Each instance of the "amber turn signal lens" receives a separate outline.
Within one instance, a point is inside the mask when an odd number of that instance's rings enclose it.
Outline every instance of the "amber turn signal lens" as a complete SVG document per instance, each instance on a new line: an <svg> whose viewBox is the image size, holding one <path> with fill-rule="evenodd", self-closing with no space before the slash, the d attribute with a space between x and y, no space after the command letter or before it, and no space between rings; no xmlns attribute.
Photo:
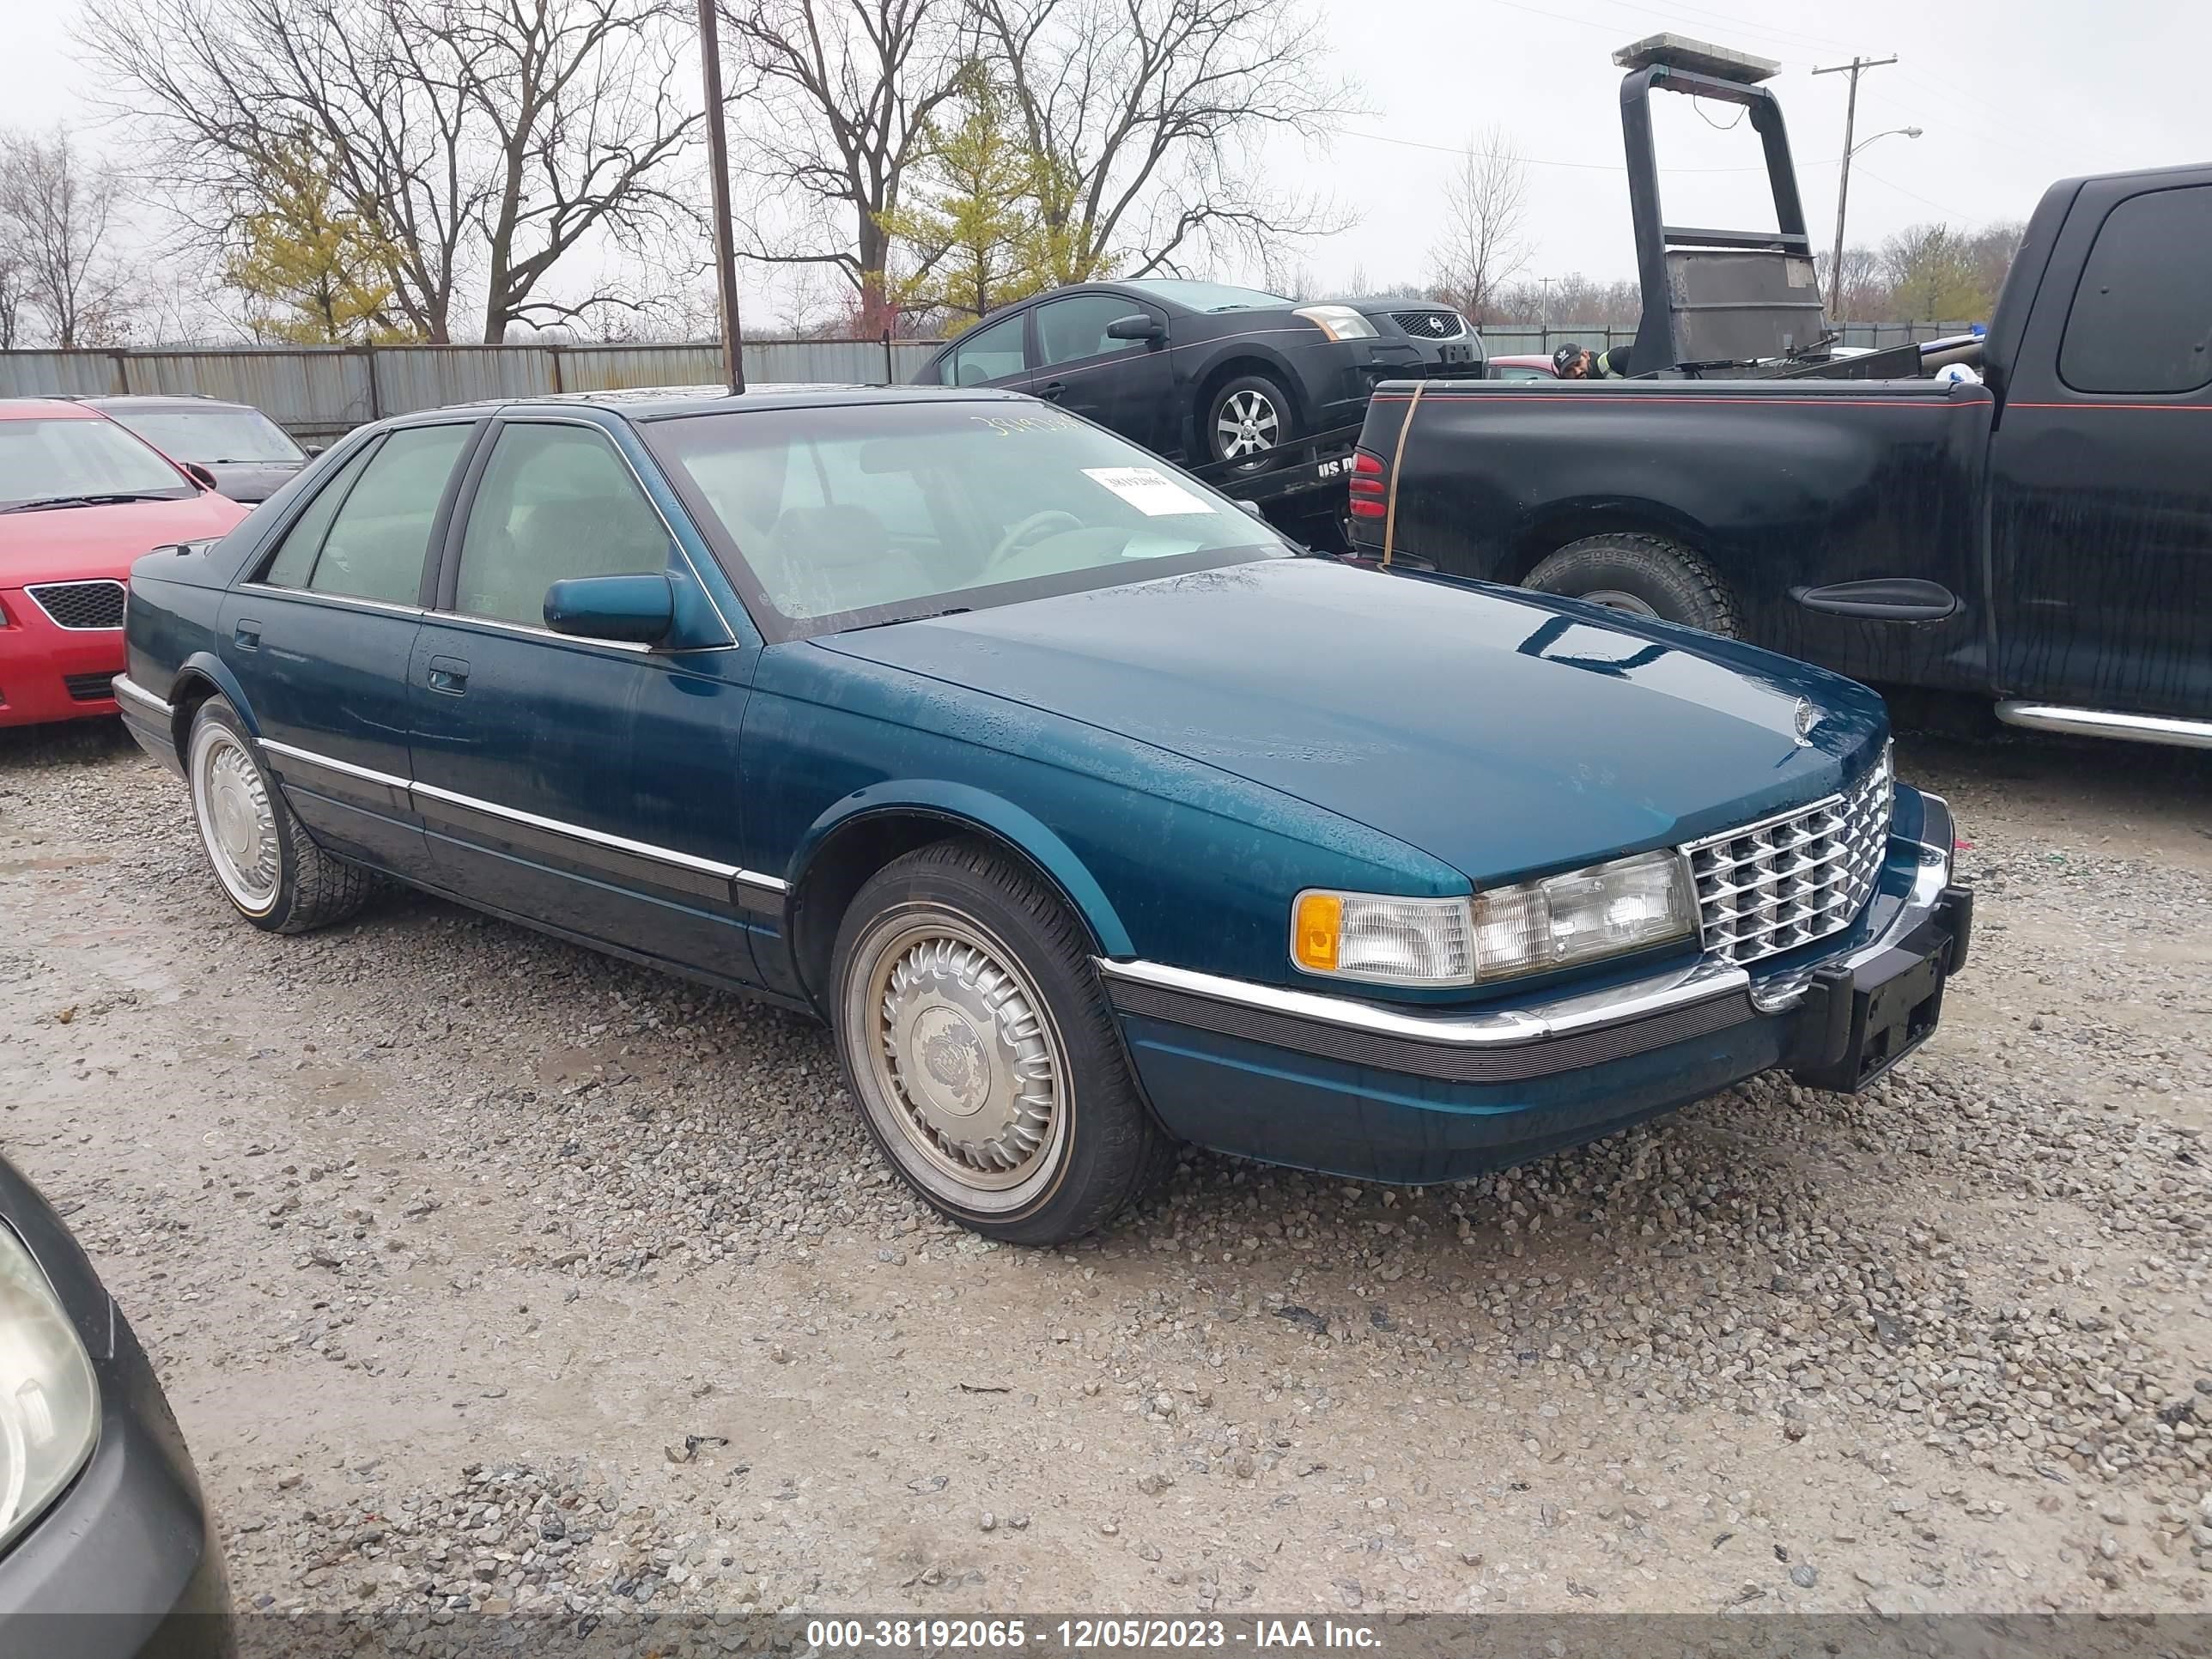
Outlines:
<svg viewBox="0 0 2212 1659"><path fill-rule="evenodd" d="M1333 971L1338 964L1343 903L1339 895L1310 890L1297 899L1294 930L1294 955L1299 965L1311 971Z"/></svg>

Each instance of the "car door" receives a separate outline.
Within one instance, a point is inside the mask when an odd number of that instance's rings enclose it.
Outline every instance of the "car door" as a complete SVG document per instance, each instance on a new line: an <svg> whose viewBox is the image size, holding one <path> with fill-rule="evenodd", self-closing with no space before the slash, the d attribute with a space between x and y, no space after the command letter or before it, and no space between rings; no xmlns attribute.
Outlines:
<svg viewBox="0 0 2212 1659"><path fill-rule="evenodd" d="M615 437L596 422L503 417L479 455L449 533L432 610L423 619L410 661L414 790L439 884L480 902L578 937L734 982L754 982L746 909L764 901L726 856L738 840L738 743L757 650L721 617ZM570 578L666 572L678 592L677 634L661 647L557 635L543 624L547 588Z"/></svg>
<svg viewBox="0 0 2212 1659"><path fill-rule="evenodd" d="M306 501L252 575L226 595L220 615L220 653L243 690L268 763L297 816L316 838L336 850L407 874L422 874L428 850L409 799L408 667L422 611L428 557L450 511L462 459L479 429L477 421L406 426L372 437Z"/></svg>
<svg viewBox="0 0 2212 1659"><path fill-rule="evenodd" d="M1037 366L1028 389L1158 453L1176 447L1180 422L1163 313L1115 294L1085 294L1045 301L1034 310ZM1164 328L1160 341L1121 340L1107 337L1111 324L1133 315L1147 315Z"/></svg>
<svg viewBox="0 0 2212 1659"><path fill-rule="evenodd" d="M2088 181L2067 215L2033 304L1991 445L1991 527L1999 688L2007 695L2125 712L2203 719L2212 714L2212 469L2205 465L2212 412L2212 173L2195 181L2149 189L2142 178Z"/></svg>

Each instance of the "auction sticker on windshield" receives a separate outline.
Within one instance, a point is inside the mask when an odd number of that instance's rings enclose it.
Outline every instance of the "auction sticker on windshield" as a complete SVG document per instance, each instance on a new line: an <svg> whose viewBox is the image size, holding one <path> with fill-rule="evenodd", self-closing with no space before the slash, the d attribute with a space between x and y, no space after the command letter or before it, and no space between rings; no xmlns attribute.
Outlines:
<svg viewBox="0 0 2212 1659"><path fill-rule="evenodd" d="M1156 470L1147 467L1083 468L1084 474L1150 517L1213 514L1215 507Z"/></svg>

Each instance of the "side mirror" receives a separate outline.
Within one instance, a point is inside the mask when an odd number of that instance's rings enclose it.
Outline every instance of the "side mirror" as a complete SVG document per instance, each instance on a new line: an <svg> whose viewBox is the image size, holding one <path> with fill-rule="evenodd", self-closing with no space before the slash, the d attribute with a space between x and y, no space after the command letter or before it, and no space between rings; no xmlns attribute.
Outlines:
<svg viewBox="0 0 2212 1659"><path fill-rule="evenodd" d="M667 638L674 625L674 591L667 576L661 573L577 578L554 582L549 589L542 609L546 626L556 633L584 638L657 646Z"/></svg>
<svg viewBox="0 0 2212 1659"><path fill-rule="evenodd" d="M189 461L177 463L194 482L204 489L212 491L219 491L219 485L216 477L209 468L198 463Z"/></svg>
<svg viewBox="0 0 2212 1659"><path fill-rule="evenodd" d="M1106 337L1112 340L1154 342L1164 339L1167 334L1164 325L1149 314L1137 313L1117 319L1109 324L1105 331Z"/></svg>

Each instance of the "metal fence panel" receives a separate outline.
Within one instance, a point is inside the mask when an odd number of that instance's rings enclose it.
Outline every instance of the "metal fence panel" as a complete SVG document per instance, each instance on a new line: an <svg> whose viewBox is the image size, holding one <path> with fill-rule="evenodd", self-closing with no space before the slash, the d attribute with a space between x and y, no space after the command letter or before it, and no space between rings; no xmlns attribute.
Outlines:
<svg viewBox="0 0 2212 1659"><path fill-rule="evenodd" d="M0 351L0 397L195 392L258 407L298 438L326 441L368 419L466 402L587 391L716 385L720 380L720 349L713 343L658 345L498 345ZM744 349L746 378L756 384L903 384L939 346L938 341L879 340L750 341ZM1629 343L1635 331L1624 325L1494 325L1481 331L1492 356L1543 354L1570 340L1596 349ZM1849 322L1838 325L1844 344L1877 347L1966 332L1963 323L1875 324Z"/></svg>

